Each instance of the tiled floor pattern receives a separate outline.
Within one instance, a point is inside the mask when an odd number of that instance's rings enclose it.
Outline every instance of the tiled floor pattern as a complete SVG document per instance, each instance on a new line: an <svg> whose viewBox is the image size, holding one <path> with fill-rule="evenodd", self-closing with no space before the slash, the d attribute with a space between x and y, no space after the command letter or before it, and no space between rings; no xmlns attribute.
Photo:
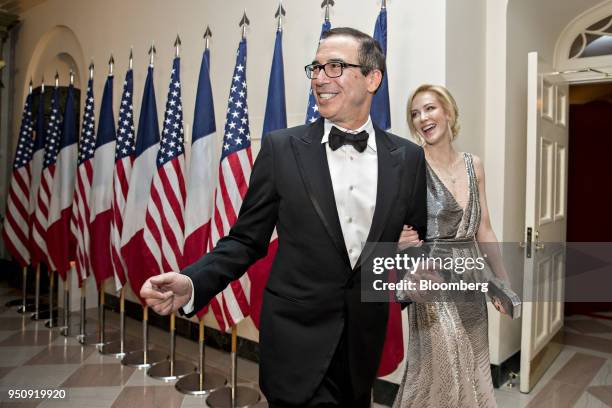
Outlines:
<svg viewBox="0 0 612 408"><path fill-rule="evenodd" d="M205 397L185 396L174 389L175 382L164 382L147 376L146 371L124 366L115 357L101 355L94 346L83 346L74 339L62 336L57 329L49 330L44 325L44 321L32 321L28 315L19 315L15 310L3 307L5 302L18 296L18 292L0 286L0 407L26 408L31 407L60 407L64 408L105 407L121 408L125 407L178 408L206 407ZM68 399L20 402L8 402L6 390L11 389L46 389L61 388L67 390ZM206 348L207 372L214 372L229 378L229 354L215 349ZM247 386L258 390L258 365L248 360L239 359L239 385ZM177 359L186 360L196 363L198 352L196 342L177 337ZM166 350L168 346L168 333L150 326L149 335L151 344L158 350ZM135 344L140 344L139 338L142 329L141 322L128 318L126 324L128 340ZM95 332L96 324L96 310L91 308L88 312L88 328ZM107 315L108 326L118 328L118 315L109 311ZM73 314L73 322L78 328L78 314Z"/></svg>
<svg viewBox="0 0 612 408"><path fill-rule="evenodd" d="M75 339L61 336L57 329L51 330L44 327L44 322L35 322L2 305L19 294L14 290L0 286L0 407L60 407L64 408L105 407L121 408L125 407L180 408L206 407L205 398L184 395L176 391L173 382L163 382L147 376L146 371L124 366L114 357L101 355L94 346L81 346ZM565 347L543 378L530 394L521 394L516 387L503 387L494 391L500 408L524 407L528 408L561 407L599 408L612 407L612 320L573 316L567 318L565 325ZM6 401L6 390L10 388L58 388L66 389L69 396L67 400L32 401L19 403ZM229 376L229 355L216 349L206 348L207 371ZM258 389L258 367L255 363L239 358L239 384ZM194 362L198 348L196 342L177 337L177 358ZM165 350L168 343L167 332L150 326L150 341L158 350ZM140 322L127 318L127 339L137 344L141 329ZM118 327L118 314L108 312L107 318L109 327ZM88 325L95 330L95 308L88 311ZM78 322L76 314L73 321Z"/></svg>

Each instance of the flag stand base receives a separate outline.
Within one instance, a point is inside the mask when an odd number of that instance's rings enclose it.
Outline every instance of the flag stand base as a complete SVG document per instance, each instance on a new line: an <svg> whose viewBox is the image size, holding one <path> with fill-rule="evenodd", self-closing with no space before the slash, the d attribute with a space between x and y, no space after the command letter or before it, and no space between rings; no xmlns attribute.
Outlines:
<svg viewBox="0 0 612 408"><path fill-rule="evenodd" d="M170 316L170 357L169 361L163 361L154 365L147 371L147 375L153 378L161 380L166 382L175 380L183 377L196 371L196 366L190 362L182 360L175 360L175 342L176 344L175 328L176 314L172 313Z"/></svg>
<svg viewBox="0 0 612 408"><path fill-rule="evenodd" d="M227 381L222 375L214 373L207 373L203 376L199 373L192 373L179 379L174 387L181 393L191 395L205 395L220 389L226 385Z"/></svg>
<svg viewBox="0 0 612 408"><path fill-rule="evenodd" d="M244 386L238 386L234 388L234 397L232 400L232 388L223 388L213 392L206 400L207 405L212 408L244 408L251 407L260 401L260 395L258 391L252 388Z"/></svg>
<svg viewBox="0 0 612 408"><path fill-rule="evenodd" d="M52 318L50 317L45 323L45 327L49 328L50 329L58 328L59 320L57 316L58 312L56 311L53 312L53 316Z"/></svg>
<svg viewBox="0 0 612 408"><path fill-rule="evenodd" d="M149 349L146 354L146 357L143 350L139 350L128 353L122 358L121 363L124 365L134 367L139 369L150 368L153 364L161 362L168 359L167 353L161 352L153 349Z"/></svg>
<svg viewBox="0 0 612 408"><path fill-rule="evenodd" d="M17 306L22 306L23 304L23 299L13 299L9 301L8 301L3 305L8 308L9 308Z"/></svg>
<svg viewBox="0 0 612 408"><path fill-rule="evenodd" d="M195 365L188 361L181 360L169 361L170 360L157 363L151 366L147 372L147 375L152 378L158 379L167 382L172 381L186 376L195 372L196 370Z"/></svg>
<svg viewBox="0 0 612 408"><path fill-rule="evenodd" d="M46 320L50 318L50 310L48 309L40 308L39 306L38 312L34 312L31 316L31 320L38 321L42 320Z"/></svg>
<svg viewBox="0 0 612 408"><path fill-rule="evenodd" d="M199 321L199 352L198 373L192 373L180 379L175 385L176 390L184 394L193 395L205 395L217 390L225 386L227 382L224 376L214 373L205 373L205 350L204 327L204 323L201 318Z"/></svg>
<svg viewBox="0 0 612 408"><path fill-rule="evenodd" d="M260 398L259 392L252 388L244 386L237 386L237 328L233 325L231 332L231 386L220 389L211 393L206 400L206 404L212 408L233 408L250 407L259 402Z"/></svg>
<svg viewBox="0 0 612 408"><path fill-rule="evenodd" d="M19 307L20 308L16 309L16 312L20 314L24 314L33 313L34 311L34 299L32 298L27 298L26 301L25 306L22 301Z"/></svg>
<svg viewBox="0 0 612 408"><path fill-rule="evenodd" d="M124 341L123 345L121 344L121 340L117 340L106 343L99 347L99 350L101 354L113 356L117 358L122 358L133 351L137 351L141 345L136 343L132 341Z"/></svg>

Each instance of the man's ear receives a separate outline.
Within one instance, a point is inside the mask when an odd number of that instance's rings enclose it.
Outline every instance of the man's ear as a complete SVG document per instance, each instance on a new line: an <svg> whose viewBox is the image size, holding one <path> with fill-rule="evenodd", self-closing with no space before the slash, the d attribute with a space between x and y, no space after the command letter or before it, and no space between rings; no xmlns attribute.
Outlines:
<svg viewBox="0 0 612 408"><path fill-rule="evenodd" d="M367 85L368 92L374 94L380 86L383 78L383 75L381 71L377 69L373 69L366 77Z"/></svg>

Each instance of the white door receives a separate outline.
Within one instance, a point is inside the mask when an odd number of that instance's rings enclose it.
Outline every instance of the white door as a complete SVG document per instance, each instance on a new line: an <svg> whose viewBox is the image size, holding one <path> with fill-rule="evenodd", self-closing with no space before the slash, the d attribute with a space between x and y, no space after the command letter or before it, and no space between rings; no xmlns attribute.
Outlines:
<svg viewBox="0 0 612 408"><path fill-rule="evenodd" d="M562 76L552 74L552 67L541 60L536 52L528 53L528 83L526 213L524 275L523 297L524 297L521 344L520 390L527 393L531 390L561 350L561 345L555 339L563 325L564 280L565 270L565 252L562 244L566 238L567 166L568 144L568 86Z"/></svg>

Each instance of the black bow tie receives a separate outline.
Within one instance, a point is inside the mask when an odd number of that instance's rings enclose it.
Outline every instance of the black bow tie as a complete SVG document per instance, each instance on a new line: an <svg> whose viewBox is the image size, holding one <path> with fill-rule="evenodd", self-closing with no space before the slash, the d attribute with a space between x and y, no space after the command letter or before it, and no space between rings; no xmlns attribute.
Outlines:
<svg viewBox="0 0 612 408"><path fill-rule="evenodd" d="M332 150L336 150L343 145L352 145L357 151L361 153L365 150L367 146L368 134L366 131L362 131L356 134L347 133L340 130L333 125L329 134L329 145Z"/></svg>

